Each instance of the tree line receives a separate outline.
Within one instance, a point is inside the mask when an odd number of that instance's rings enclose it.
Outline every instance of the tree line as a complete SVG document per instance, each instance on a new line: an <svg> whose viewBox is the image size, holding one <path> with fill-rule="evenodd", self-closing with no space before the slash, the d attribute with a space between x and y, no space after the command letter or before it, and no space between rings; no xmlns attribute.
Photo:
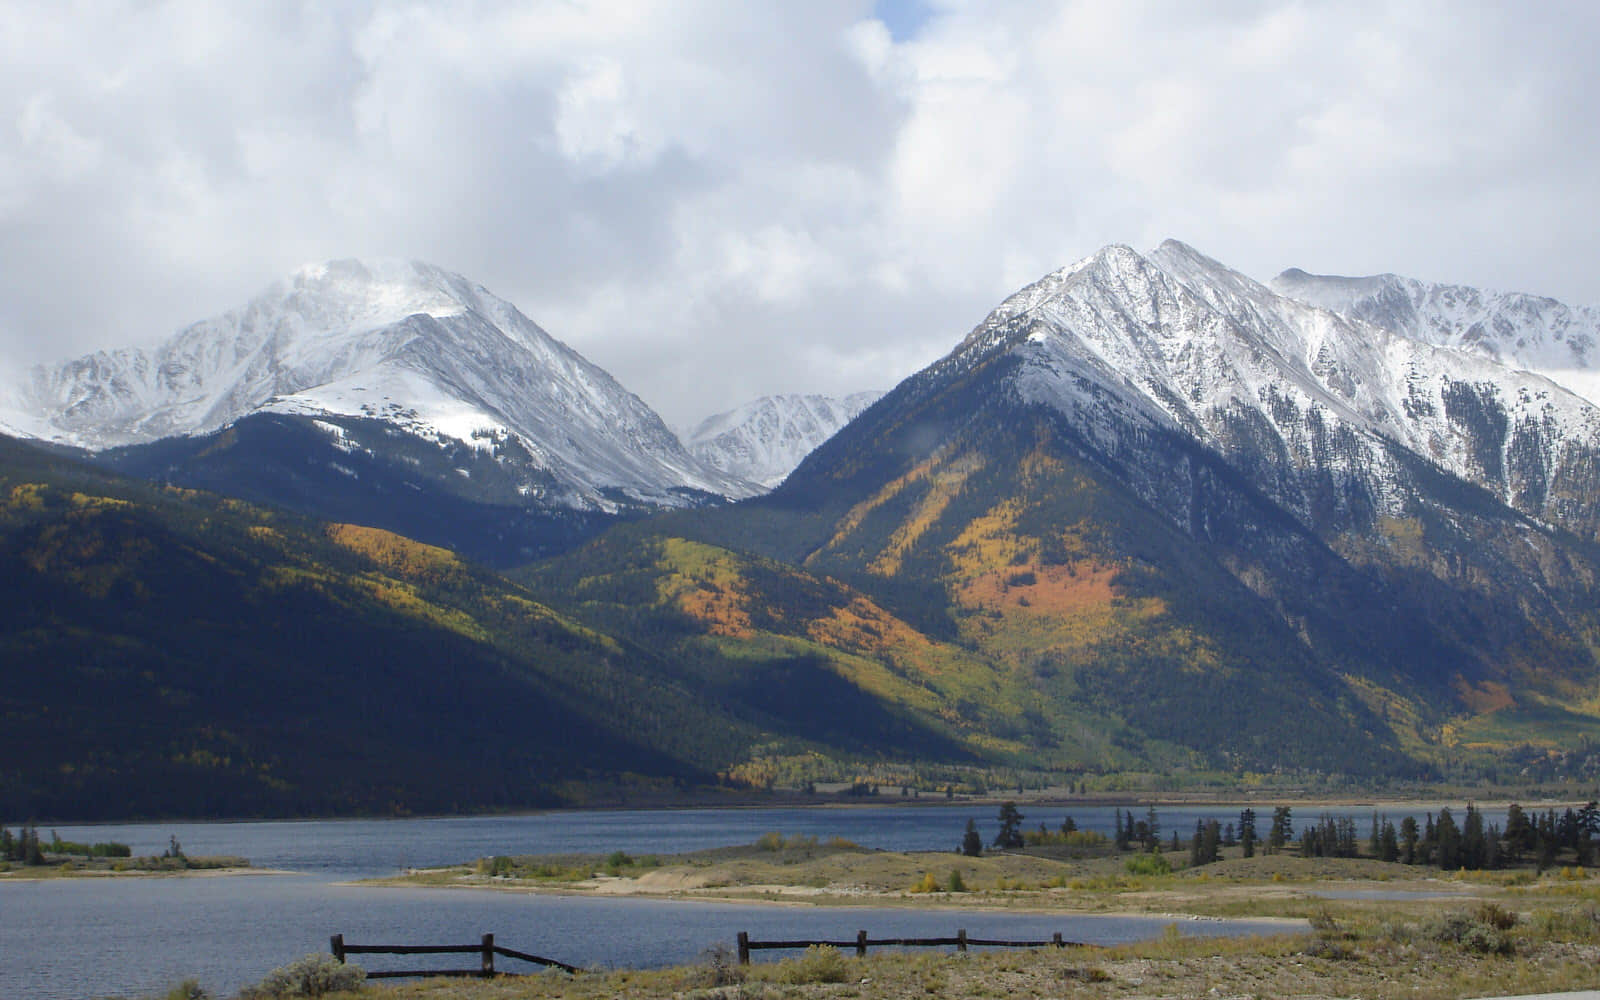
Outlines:
<svg viewBox="0 0 1600 1000"><path fill-rule="evenodd" d="M1372 858L1387 862L1438 867L1443 870L1482 870L1521 864L1531 859L1542 873L1567 855L1579 866L1593 866L1600 843L1600 804L1592 801L1581 807L1530 813L1514 803L1508 807L1505 827L1486 822L1482 811L1469 802L1459 823L1449 807L1425 814L1420 824L1415 816L1405 816L1398 825L1375 812L1364 840L1353 817L1324 814L1295 833L1292 806L1276 806L1262 834L1254 808L1243 808L1236 823L1213 819L1197 820L1188 844L1191 867L1218 862L1223 849L1238 847L1243 858L1295 849L1301 857ZM1181 835L1174 829L1169 843L1163 845L1158 812L1152 805L1138 818L1131 810L1115 810L1112 838L1079 829L1072 816L1066 816L1058 830L1023 831L1024 816L1013 801L1005 801L998 810L999 831L990 846L1003 849L1058 845L1098 847L1108 844L1117 852L1182 851ZM958 850L969 857L981 855L985 845L975 820L969 820Z"/></svg>
<svg viewBox="0 0 1600 1000"><path fill-rule="evenodd" d="M13 862L31 866L46 864L46 855L100 858L131 858L131 849L128 845L114 842L87 844L62 840L54 830L50 841L42 841L36 827L30 823L22 826L15 834L8 828L0 827L0 861Z"/></svg>

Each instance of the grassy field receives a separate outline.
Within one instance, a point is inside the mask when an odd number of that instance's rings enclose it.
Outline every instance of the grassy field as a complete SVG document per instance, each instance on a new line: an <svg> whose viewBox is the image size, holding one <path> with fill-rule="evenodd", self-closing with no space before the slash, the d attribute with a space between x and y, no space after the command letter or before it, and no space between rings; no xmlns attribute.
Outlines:
<svg viewBox="0 0 1600 1000"><path fill-rule="evenodd" d="M1459 998L1600 988L1600 880L1579 868L1454 874L1363 859L1306 859L1287 853L1241 858L1235 848L1216 863L1186 870L1181 852L1164 855L1179 871L1133 875L1126 856L1100 850L1042 849L969 858L949 853L899 853L769 834L755 844L669 857L632 858L623 854L485 858L473 864L417 872L386 884L578 893L627 893L771 903L966 908L1008 907L1061 913L1120 912L1171 916L1169 931L1155 940L1112 948L875 952L863 958L823 948L741 968L726 949L709 950L697 963L667 969L376 984L329 996L431 1000L594 1000L604 997L686 1000L973 997L1235 998L1276 997ZM1244 938L1196 938L1179 934L1183 920L1206 917L1282 919L1284 932ZM953 870L967 891L948 892Z"/></svg>
<svg viewBox="0 0 1600 1000"><path fill-rule="evenodd" d="M144 857L120 858L88 858L78 857L55 859L41 865L27 865L16 862L0 862L0 881L24 881L46 879L92 877L212 875L262 871L252 868L248 859L236 856L195 856L178 858Z"/></svg>
<svg viewBox="0 0 1600 1000"><path fill-rule="evenodd" d="M724 952L706 955L698 964L660 970L538 975L491 980L435 980L367 987L335 996L429 1000L595 1000L605 997L681 1000L838 998L1013 997L1194 998L1274 997L1458 998L1596 988L1600 981L1600 910L1593 885L1579 892L1512 896L1506 905L1481 902L1429 907L1423 912L1396 913L1390 907L1331 901L1319 908L1307 933L1242 939L1184 938L1173 931L1154 941L1113 948L1076 948L966 953L883 953L860 959L822 948L781 961L740 967Z"/></svg>

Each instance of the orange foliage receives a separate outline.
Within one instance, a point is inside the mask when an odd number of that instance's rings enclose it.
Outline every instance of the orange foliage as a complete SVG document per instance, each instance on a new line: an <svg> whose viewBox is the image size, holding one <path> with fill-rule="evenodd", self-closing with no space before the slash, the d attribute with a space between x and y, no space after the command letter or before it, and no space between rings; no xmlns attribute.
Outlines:
<svg viewBox="0 0 1600 1000"><path fill-rule="evenodd" d="M706 625L710 635L744 638L751 638L755 634L746 606L746 597L736 589L703 581L682 589L677 595L678 605L684 613Z"/></svg>
<svg viewBox="0 0 1600 1000"><path fill-rule="evenodd" d="M326 535L333 543L361 554L387 570L407 577L434 576L442 571L458 569L461 565L459 559L447 549L425 544L382 529L333 522L325 527Z"/></svg>
<svg viewBox="0 0 1600 1000"><path fill-rule="evenodd" d="M900 476L886 485L871 497L855 506L840 519L836 532L823 549L831 548L843 543L846 538L859 527L868 514L891 500L911 484L928 477L949 458L950 452L947 448L937 451Z"/></svg>
<svg viewBox="0 0 1600 1000"><path fill-rule="evenodd" d="M891 615L866 598L857 596L847 606L835 609L830 617L813 620L807 627L807 636L814 641L833 648L869 655L900 654L891 658L897 663L903 663L927 674L935 674L937 657L928 655L933 645L928 638L903 621Z"/></svg>
<svg viewBox="0 0 1600 1000"><path fill-rule="evenodd" d="M1117 596L1112 582L1118 571L1116 567L1093 559L1083 559L1069 564L1042 566L1029 563L983 574L969 580L957 588L957 598L963 606L989 609L1028 608L1038 615L1067 615L1095 608L1108 607Z"/></svg>
<svg viewBox="0 0 1600 1000"><path fill-rule="evenodd" d="M1509 689L1502 683L1485 680L1475 687L1458 675L1452 681L1453 686L1465 705L1475 714L1485 714L1502 709L1513 707L1517 704Z"/></svg>
<svg viewBox="0 0 1600 1000"><path fill-rule="evenodd" d="M937 472L929 471L931 482L930 489L907 520L896 529L884 550L869 568L871 572L885 576L892 576L899 572L902 558L907 550L937 521L971 475L983 468L985 462L981 455L970 454L959 457Z"/></svg>

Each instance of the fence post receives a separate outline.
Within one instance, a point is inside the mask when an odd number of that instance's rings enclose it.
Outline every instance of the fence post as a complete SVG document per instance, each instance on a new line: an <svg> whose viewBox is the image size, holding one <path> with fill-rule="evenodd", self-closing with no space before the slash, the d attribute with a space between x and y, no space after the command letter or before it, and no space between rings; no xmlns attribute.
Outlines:
<svg viewBox="0 0 1600 1000"><path fill-rule="evenodd" d="M749 936L747 931L739 931L737 937L737 943L738 961L740 965L750 965L750 959Z"/></svg>
<svg viewBox="0 0 1600 1000"><path fill-rule="evenodd" d="M330 943L332 953L334 957L340 964L344 964L346 960L344 942L342 934L335 934L331 936Z"/></svg>
<svg viewBox="0 0 1600 1000"><path fill-rule="evenodd" d="M1055 947L1059 948L1064 947L1064 943L1062 933L1058 931L1053 934L1052 943Z"/></svg>
<svg viewBox="0 0 1600 1000"><path fill-rule="evenodd" d="M857 957L865 957L867 950L868 935L866 930L858 931L856 946L856 953Z"/></svg>
<svg viewBox="0 0 1600 1000"><path fill-rule="evenodd" d="M967 932L965 928L958 929L957 939L958 937L957 946L958 951L963 953L968 950L967 939Z"/></svg>
<svg viewBox="0 0 1600 1000"><path fill-rule="evenodd" d="M481 971L482 978L492 978L494 974L494 934L487 933L482 936Z"/></svg>

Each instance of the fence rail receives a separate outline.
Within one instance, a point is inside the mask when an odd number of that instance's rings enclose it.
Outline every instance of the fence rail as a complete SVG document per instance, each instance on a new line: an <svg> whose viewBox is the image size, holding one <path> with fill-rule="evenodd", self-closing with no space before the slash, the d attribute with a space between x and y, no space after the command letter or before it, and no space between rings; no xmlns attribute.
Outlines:
<svg viewBox="0 0 1600 1000"><path fill-rule="evenodd" d="M513 973L497 972L494 962L495 955L559 969L573 974L580 973L581 969L553 959L542 957L495 945L493 934L484 934L479 944L455 945L359 945L346 943L342 934L334 934L330 940L332 954L342 964L348 955L365 954L418 955L449 954L476 954L481 957L478 969L414 970L388 970L368 971L366 975L368 979L431 977L477 977L484 978Z"/></svg>
<svg viewBox="0 0 1600 1000"><path fill-rule="evenodd" d="M750 964L750 952L758 950L795 950L818 946L830 946L841 950L853 949L858 957L865 956L869 947L954 947L963 952L972 947L1022 948L1084 946L1082 942L1066 941L1058 931L1050 940L1024 941L972 938L963 927L955 937L933 938L869 938L867 931L861 929L853 940L839 941L817 940L784 940L762 941L750 940L748 932L740 931L737 936L738 962L743 965Z"/></svg>

